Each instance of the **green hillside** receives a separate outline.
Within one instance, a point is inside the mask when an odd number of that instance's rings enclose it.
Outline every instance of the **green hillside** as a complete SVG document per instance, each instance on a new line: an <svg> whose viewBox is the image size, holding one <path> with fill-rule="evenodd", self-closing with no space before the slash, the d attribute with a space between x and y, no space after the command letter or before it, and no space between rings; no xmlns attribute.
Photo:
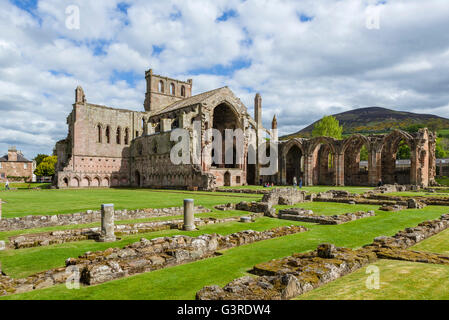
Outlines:
<svg viewBox="0 0 449 320"><path fill-rule="evenodd" d="M379 134L388 132L395 129L399 129L406 130L411 127L416 126L420 126L427 127L432 130L447 134L449 133L449 119L429 114L420 114L408 112L398 111L377 107L370 107L357 109L333 115L340 123L343 127L343 134L347 135L355 133L368 134ZM295 133L281 138L284 139L298 137L302 137L306 138L311 136L313 128L317 122L315 122L307 127Z"/></svg>

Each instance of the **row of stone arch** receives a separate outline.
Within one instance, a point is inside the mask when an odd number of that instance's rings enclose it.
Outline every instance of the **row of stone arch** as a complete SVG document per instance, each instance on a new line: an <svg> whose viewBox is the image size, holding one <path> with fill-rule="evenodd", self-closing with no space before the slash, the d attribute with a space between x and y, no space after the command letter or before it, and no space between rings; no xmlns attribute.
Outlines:
<svg viewBox="0 0 449 320"><path fill-rule="evenodd" d="M126 177L112 176L114 177L106 176L97 176L99 175L91 176L85 175L81 176L77 175L69 175L61 178L61 182L59 186L62 188L92 188L121 186L128 186L129 182L128 178Z"/></svg>
<svg viewBox="0 0 449 320"><path fill-rule="evenodd" d="M183 173L175 174L177 173L169 174L149 174L141 173L141 170L134 170L134 181L133 185L138 187L151 186L165 186L184 187L193 185L197 185L201 178L201 176L197 174L181 174Z"/></svg>
<svg viewBox="0 0 449 320"><path fill-rule="evenodd" d="M429 180L429 169L432 165L430 157L432 145L429 148L429 132L425 129L415 134L411 134L398 129L387 135L375 135L365 136L357 134L343 140L338 140L326 137L320 137L309 139L292 139L282 144L280 156L281 170L281 179L284 184L291 184L296 176L297 182L302 178L304 185L375 185L379 183L428 184ZM396 155L401 141L410 147L411 153L410 159L411 163L410 168L399 172L396 167ZM365 169L360 169L360 152L364 146L368 153L368 165Z"/></svg>
<svg viewBox="0 0 449 320"><path fill-rule="evenodd" d="M174 96L177 94L176 91L176 87L174 83L172 81L169 85L169 94ZM160 80L158 84L158 91L161 93L166 93L165 90L165 88L164 81ZM180 96L185 97L186 95L186 90L184 85L182 85L180 89Z"/></svg>
<svg viewBox="0 0 449 320"><path fill-rule="evenodd" d="M110 125L97 124L96 128L97 136L97 143L103 143L110 144L112 140L112 130ZM119 125L115 131L115 143L119 145L123 143L125 145L129 145L130 141L130 132L129 128L125 127L123 131ZM104 130L104 135L103 133ZM122 139L123 136L123 141Z"/></svg>

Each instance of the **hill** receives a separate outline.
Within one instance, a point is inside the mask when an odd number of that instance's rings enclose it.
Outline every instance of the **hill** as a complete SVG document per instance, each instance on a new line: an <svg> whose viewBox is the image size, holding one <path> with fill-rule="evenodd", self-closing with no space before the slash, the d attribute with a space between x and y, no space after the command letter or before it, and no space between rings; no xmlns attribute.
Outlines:
<svg viewBox="0 0 449 320"><path fill-rule="evenodd" d="M338 120L343 127L343 134L346 135L357 133L366 134L378 134L387 132L396 129L406 129L412 126L425 126L434 131L446 128L449 128L449 119L429 114L421 114L399 111L378 107L369 107L367 108L361 108L333 115ZM282 138L305 137L310 137L313 129L318 120L307 127L293 134L282 137Z"/></svg>

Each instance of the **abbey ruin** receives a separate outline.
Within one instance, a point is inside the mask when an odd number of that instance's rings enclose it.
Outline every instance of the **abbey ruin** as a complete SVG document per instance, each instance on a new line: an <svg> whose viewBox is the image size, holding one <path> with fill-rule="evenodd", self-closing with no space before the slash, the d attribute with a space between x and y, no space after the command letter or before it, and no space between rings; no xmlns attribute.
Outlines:
<svg viewBox="0 0 449 320"><path fill-rule="evenodd" d="M262 97L257 93L254 104L254 119L249 115L246 107L227 86L192 96L193 80L183 81L153 74L151 69L145 73L147 89L143 112L138 112L88 103L81 87L76 88L73 109L67 119L68 129L67 138L55 144L58 160L55 184L60 188L132 186L136 187L212 189L222 186L233 186L271 182L277 184L292 184L294 178L302 179L305 185L375 185L379 182L427 186L433 184L436 171L435 149L436 135L425 128L413 134L397 130L387 135L354 135L343 140L322 137L309 139L294 139L279 142L277 168L277 173L270 175L262 175L261 170L264 166L257 155L254 164L249 161L249 152L257 153L259 148L266 148L262 140L277 130L277 120L273 119L271 131L262 127ZM236 152L234 144L232 164L216 163L213 150L206 148L212 144L213 137L205 133L212 128L222 133L227 129L240 129L243 134L242 152ZM193 147L198 140L201 146L200 163L174 165L170 159L170 151L175 143L170 138L171 130L182 128L188 131ZM400 143L406 143L411 149L410 168L396 168L396 156ZM361 165L360 153L364 145L369 155L366 167ZM267 133L265 137L257 135L255 144L251 143L250 130L257 130ZM200 138L196 136L195 123L199 123ZM223 152L221 156L225 157L225 146L223 141Z"/></svg>

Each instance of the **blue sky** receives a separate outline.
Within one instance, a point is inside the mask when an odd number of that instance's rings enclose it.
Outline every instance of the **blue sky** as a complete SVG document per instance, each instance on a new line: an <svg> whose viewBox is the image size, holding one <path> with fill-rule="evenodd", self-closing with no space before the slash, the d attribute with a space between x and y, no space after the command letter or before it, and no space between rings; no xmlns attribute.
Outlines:
<svg viewBox="0 0 449 320"><path fill-rule="evenodd" d="M301 0L215 0L178 0L158 1L136 0L24 0L0 0L0 110L2 117L0 124L0 153L5 153L9 145L15 145L31 158L38 153L51 153L56 142L67 136L66 116L71 112L75 86L82 85L88 102L142 111L145 91L144 72L150 68L156 73L185 80L193 77L193 94L228 85L253 113L253 96L259 91L263 98L263 121L267 127L276 113L281 134L296 132L326 114L346 111L358 107L380 106L395 109L449 116L449 34L449 2L444 0L419 1L415 0L380 1L376 0ZM369 28L366 23L374 15L378 18L379 28ZM73 9L79 13L79 28L73 28Z"/></svg>

